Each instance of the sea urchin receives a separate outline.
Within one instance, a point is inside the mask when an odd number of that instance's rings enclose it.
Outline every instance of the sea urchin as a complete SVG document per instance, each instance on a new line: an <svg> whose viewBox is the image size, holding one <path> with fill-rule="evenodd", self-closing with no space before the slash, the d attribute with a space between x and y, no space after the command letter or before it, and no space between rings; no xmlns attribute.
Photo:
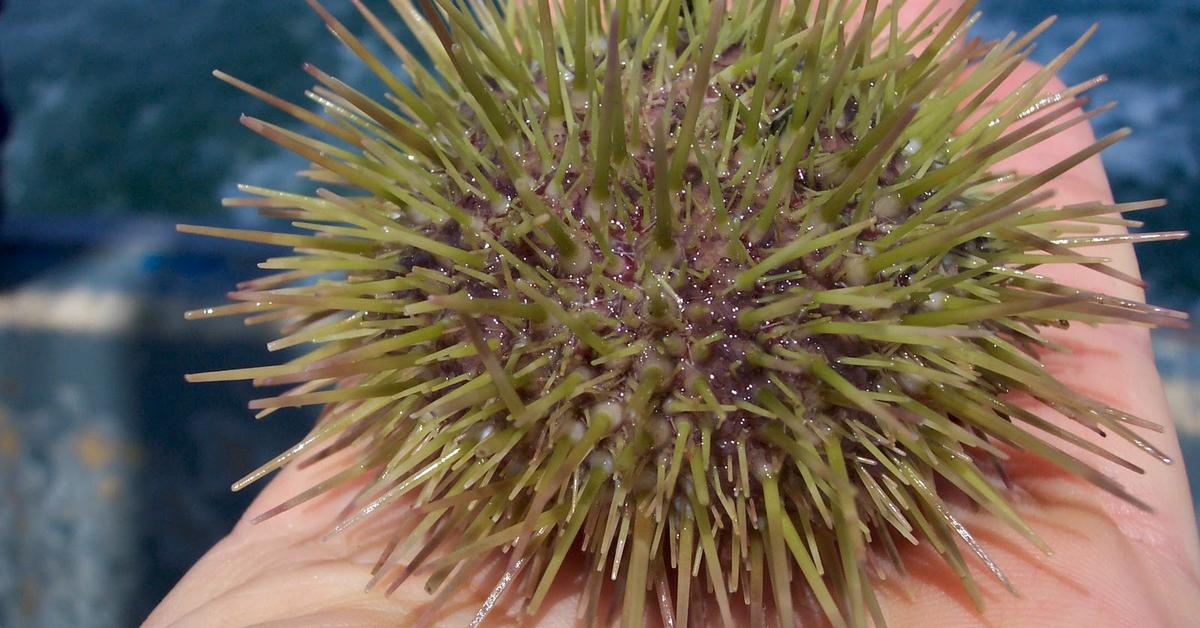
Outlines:
<svg viewBox="0 0 1200 628"><path fill-rule="evenodd" d="M433 591L451 591L497 553L507 552L507 570L476 622L511 588L537 609L569 554L587 563L584 616L602 621L601 591L616 601L625 625L640 625L653 598L667 623L682 627L710 604L729 626L739 597L760 626L771 608L784 626L809 599L836 626L884 623L871 586L885 560L902 563L896 543L930 543L973 590L960 539L1004 583L1004 576L943 501L949 492L964 496L1039 543L1005 499L1004 461L1013 448L1031 451L1137 505L1142 502L1055 443L1069 444L1133 470L1137 467L1009 400L1015 392L1166 459L1136 433L1146 422L1066 388L1033 359L1048 343L1038 330L1083 321L1183 325L1177 313L1061 285L1030 270L1041 264L1082 264L1121 280L1136 281L1075 248L1115 241L1096 231L1112 214L1160 204L1052 206L1042 186L1122 138L1121 131L1031 177L995 172L998 163L1093 117L1081 95L1095 80L1046 96L1046 85L1082 40L1012 92L1000 91L1049 21L1027 34L990 42L966 38L972 7L902 25L899 1L735 2L690 0L392 0L416 50L358 0L353 4L408 73L403 76L315 1L312 7L390 91L379 101L313 67L315 114L219 72L217 76L305 122L327 137L319 140L249 117L244 125L313 162L307 177L326 186L309 196L245 186L248 197L227 200L291 222L281 233L185 226L186 232L293 247L295 253L260 265L280 272L241 284L229 304L192 313L193 318L237 314L288 324L273 349L315 342L316 349L285 364L193 375L191 381L244 380L294 387L250 405L264 411L314 404L325 406L315 432L235 485L236 489L307 455L352 452L354 465L259 517L265 518L354 479L365 485L333 528L341 531L387 508L410 510L376 567L370 584L393 588L420 569ZM794 602L793 581L807 592Z"/></svg>

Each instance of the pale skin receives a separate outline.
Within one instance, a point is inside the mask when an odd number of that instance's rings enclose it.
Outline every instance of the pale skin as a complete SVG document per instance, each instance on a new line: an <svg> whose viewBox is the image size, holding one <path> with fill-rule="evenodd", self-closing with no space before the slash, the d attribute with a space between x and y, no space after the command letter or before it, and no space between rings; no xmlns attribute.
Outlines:
<svg viewBox="0 0 1200 628"><path fill-rule="evenodd" d="M951 570L928 546L909 548L904 556L909 575L876 585L885 615L892 626L1058 626L1123 627L1190 626L1200 615L1200 545L1179 444L1153 360L1148 329L1131 326L1077 326L1048 334L1072 350L1069 354L1047 353L1041 359L1054 374L1076 390L1163 426L1163 433L1150 435L1150 441L1175 461L1163 466L1124 441L1101 438L1043 407L1031 408L1147 469L1142 476L1085 457L1154 509L1147 513L1030 455L1015 454L1006 466L1016 488L1009 495L1020 515L1054 551L1046 556L996 517L964 507L957 512L1021 594L1014 598L976 561L971 562L987 608L976 609ZM402 511L387 513L341 535L323 540L333 519L355 491L346 486L258 525L251 518L333 474L346 460L337 456L304 469L288 467L271 480L232 531L195 565L146 620L145 626L376 626L409 625L428 610L430 601L419 572L389 596L380 588L364 591L369 572ZM560 573L556 588L536 616L523 615L513 595L503 599L485 625L576 626L581 582L577 569ZM1062 205L1113 200L1101 160L1092 158L1051 183L1055 202ZM1094 142L1093 130L1081 124L1001 165L1027 174L1040 171ZM436 625L466 626L503 568L506 557L447 598L431 617ZM1065 283L1130 299L1143 300L1142 290L1083 267L1061 266L1037 270ZM1114 268L1135 276L1139 271L1130 245L1088 248L1089 254L1110 257ZM1029 62L1017 70L1006 87L1013 89L1039 70ZM958 0L937 0L937 12L955 10ZM923 2L908 2L909 17L920 12ZM659 621L653 603L646 614L651 626ZM1056 81L1048 92L1065 88Z"/></svg>

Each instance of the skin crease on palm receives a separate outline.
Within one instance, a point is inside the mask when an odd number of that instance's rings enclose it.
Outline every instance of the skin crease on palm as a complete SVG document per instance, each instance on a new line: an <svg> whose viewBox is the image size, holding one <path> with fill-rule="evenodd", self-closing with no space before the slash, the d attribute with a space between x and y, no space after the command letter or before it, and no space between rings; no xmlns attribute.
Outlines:
<svg viewBox="0 0 1200 628"><path fill-rule="evenodd" d="M1149 439L1175 461L1170 466L1157 463L1126 442L1101 438L1041 406L1032 409L1085 437L1146 468L1144 476L1095 463L1155 510L1147 513L1030 455L1015 453L1006 466L1015 487L1009 496L1018 512L1054 551L1047 556L997 518L964 505L957 513L1020 593L1015 597L989 576L980 561L971 563L987 607L977 610L953 572L927 544L907 549L904 559L908 574L875 585L886 617L891 626L1134 626L1145 627L1193 625L1200 613L1200 544L1178 442L1152 356L1148 330L1139 326L1076 326L1048 334L1071 351L1041 356L1048 369L1076 390L1165 427ZM193 567L147 619L145 626L365 626L410 625L428 611L433 625L466 626L503 570L503 557L432 611L419 573L388 597L380 587L367 593L363 587L391 529L405 512L385 513L341 535L324 540L332 520L356 489L346 486L258 525L249 519L338 471L347 458L342 454L302 469L286 468L266 486L234 529ZM553 593L536 616L526 617L513 603L517 596L504 597L484 625L576 626L581 582L577 565L559 575ZM1113 201L1101 160L1093 157L1052 183L1055 204ZM1095 141L1090 127L1081 124L1001 165L1024 174L1038 172ZM1064 283L1131 299L1144 299L1140 289L1082 267L1062 266L1038 270ZM1112 259L1112 267L1136 276L1137 265L1131 245L1121 244L1088 250ZM1016 71L1002 91L1015 89L1039 69L1028 62ZM958 8L957 0L937 0L934 16ZM910 21L923 10L925 2L909 1L904 14ZM655 604L647 605L648 626L659 622ZM800 618L801 625L821 625L811 611ZM1065 88L1055 81L1049 92Z"/></svg>

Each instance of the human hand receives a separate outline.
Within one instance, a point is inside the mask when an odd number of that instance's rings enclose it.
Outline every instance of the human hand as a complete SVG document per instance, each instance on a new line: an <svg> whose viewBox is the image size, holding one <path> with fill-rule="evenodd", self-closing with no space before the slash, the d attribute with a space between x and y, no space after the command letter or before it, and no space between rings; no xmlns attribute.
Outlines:
<svg viewBox="0 0 1200 628"><path fill-rule="evenodd" d="M986 575L977 579L989 608L981 614L965 594L955 573L926 545L904 550L908 576L877 587L881 604L892 626L1058 625L1065 626L1184 626L1200 616L1200 548L1178 445L1152 359L1148 331L1133 326L1073 327L1047 333L1073 353L1042 355L1048 369L1069 386L1124 411L1165 426L1164 433L1150 439L1177 463L1170 466L1154 464L1128 443L1099 437L1043 407L1030 408L1083 438L1092 440L1146 467L1145 475L1122 474L1118 477L1128 491L1155 509L1146 513L1032 455L1015 453L1006 466L1016 488L1008 495L1017 511L1055 552L1046 557L997 517L968 509L956 513L1015 585L1021 597L1014 597ZM147 626L340 625L407 625L426 612L430 599L419 576L408 580L390 596L378 589L363 591L371 568L404 511L385 513L326 541L323 536L356 489L349 484L257 525L249 519L343 469L350 455L344 452L303 469L288 467L270 482L231 533L199 561L148 619ZM575 626L580 565L561 573L554 592L535 617L528 618L503 604L489 617L489 625ZM1001 165L1024 174L1036 173L1095 142L1090 128L1081 124ZM1053 181L1054 203L1111 202L1111 193L1099 158L1093 158ZM431 615L445 625L468 625L483 597L505 567L502 557ZM1084 267L1058 266L1038 270L1068 284L1139 301L1143 296L1137 288ZM1091 248L1088 253L1112 258L1111 266L1136 277L1137 265L1129 244ZM1027 62L1016 71L999 93L1013 90L1035 74L1038 66ZM959 1L941 0L937 12L956 9ZM905 7L910 18L921 10L920 1ZM1056 82L1047 91L1065 89Z"/></svg>

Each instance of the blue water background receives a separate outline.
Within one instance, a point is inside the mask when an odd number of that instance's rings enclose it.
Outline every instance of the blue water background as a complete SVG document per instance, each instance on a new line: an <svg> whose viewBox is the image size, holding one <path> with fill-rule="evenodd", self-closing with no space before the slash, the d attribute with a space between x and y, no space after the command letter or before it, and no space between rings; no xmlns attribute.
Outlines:
<svg viewBox="0 0 1200 628"><path fill-rule="evenodd" d="M218 67L297 102L312 81L300 68L304 60L379 94L363 68L331 38L300 0L9 0L0 18L0 89L15 118L3 154L7 215L0 227L0 295L70 293L128 296L126 325L99 334L0 328L0 563L0 626L127 626L136 624L200 554L227 531L253 494L230 494L228 484L303 433L307 418L293 413L255 424L243 404L253 395L247 386L185 386L181 373L277 360L260 349L269 330L247 329L234 322L181 324L180 311L218 302L234 280L255 274L264 249L176 237L170 225L180 219L215 224L253 224L257 218L219 207L238 181L286 189L304 189L291 174L305 164L256 137L235 122L240 112L281 121L283 116L209 76ZM1168 197L1171 208L1143 215L1149 229L1200 229L1200 59L1200 5L1194 0L984 0L977 34L992 37L1031 27L1051 12L1062 18L1042 39L1036 57L1045 62L1099 20L1102 29L1063 74L1070 84L1107 72L1111 81L1094 91L1098 102L1120 100L1121 107L1097 121L1100 133L1131 125L1137 133L1105 154L1118 200ZM1144 247L1140 255L1155 301L1194 311L1200 292L1199 241ZM1172 374L1198 373L1196 353L1184 347L1160 362ZM348 2L328 1L336 15L350 17Z"/></svg>
<svg viewBox="0 0 1200 628"><path fill-rule="evenodd" d="M357 85L366 81L368 72L331 38L299 0L212 0L201 2L130 0L12 0L0 21L0 83L16 115L12 134L3 154L8 167L4 180L14 221L188 216L232 223L246 217L221 209L216 200L240 181L292 189L301 160L258 140L234 121L239 113L281 119L264 105L210 78L212 68L223 68L278 94L299 100L311 81L299 68L307 60ZM1036 57L1047 61L1098 20L1103 28L1062 74L1071 83L1105 72L1112 80L1094 92L1098 102L1121 100L1121 108L1097 121L1100 132L1131 125L1138 133L1105 154L1119 201L1161 196L1172 200L1172 208L1147 215L1148 227L1199 230L1200 212L1191 211L1200 195L1200 3L1192 0L985 0L979 4L986 14L975 32L990 36L1029 28L1046 15L1057 13L1062 19L1042 39ZM1181 263L1198 259L1195 241L1149 247L1141 254L1158 300L1187 307L1200 295L1200 264ZM337 15L349 16L348 3L329 2Z"/></svg>

